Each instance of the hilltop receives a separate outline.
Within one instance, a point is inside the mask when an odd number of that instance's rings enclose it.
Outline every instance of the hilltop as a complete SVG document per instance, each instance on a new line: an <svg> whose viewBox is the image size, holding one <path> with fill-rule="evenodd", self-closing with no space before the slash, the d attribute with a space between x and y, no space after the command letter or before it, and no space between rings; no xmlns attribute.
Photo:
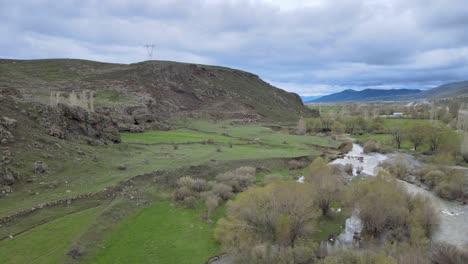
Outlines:
<svg viewBox="0 0 468 264"><path fill-rule="evenodd" d="M252 73L223 67L163 61L148 61L131 64L116 64L70 59L48 59L46 60L0 60L0 88L18 89L27 100L43 103L59 103L64 100L73 101L81 106L92 107L96 112L109 113L118 124L121 130L163 129L167 128L167 120L175 118L208 118L217 120L228 119L238 119L250 121L285 121L298 120L300 116L313 116L315 113L303 105L300 97L296 94L287 92L268 84ZM85 100L85 92L89 98Z"/></svg>

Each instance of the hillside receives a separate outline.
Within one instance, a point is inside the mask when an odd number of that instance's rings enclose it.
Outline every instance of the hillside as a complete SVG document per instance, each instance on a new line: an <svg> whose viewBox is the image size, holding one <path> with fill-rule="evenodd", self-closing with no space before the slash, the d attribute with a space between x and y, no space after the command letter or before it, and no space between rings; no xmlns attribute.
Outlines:
<svg viewBox="0 0 468 264"><path fill-rule="evenodd" d="M357 91L350 89L348 89L341 92L328 95L314 100L314 102L332 102L355 101L375 101L379 100L390 101L401 99L409 95L416 95L422 92L420 90L404 89L392 89L388 90L374 89L366 89L361 91Z"/></svg>
<svg viewBox="0 0 468 264"><path fill-rule="evenodd" d="M462 96L467 96L468 94L468 81L464 81L460 82L455 82L442 85L423 92L422 93L418 95L418 98L426 99L439 98L446 98Z"/></svg>
<svg viewBox="0 0 468 264"><path fill-rule="evenodd" d="M167 120L174 118L184 118L239 119L251 121L259 120L266 121L287 121L296 120L301 116L310 116L315 114L303 105L299 96L274 87L263 81L256 75L246 72L222 67L162 61L149 61L132 64L113 64L90 61L63 59L50 59L46 60L0 60L0 88L16 88L29 100L48 104L66 102L81 106L97 112L109 113L122 130L163 129L167 127Z"/></svg>

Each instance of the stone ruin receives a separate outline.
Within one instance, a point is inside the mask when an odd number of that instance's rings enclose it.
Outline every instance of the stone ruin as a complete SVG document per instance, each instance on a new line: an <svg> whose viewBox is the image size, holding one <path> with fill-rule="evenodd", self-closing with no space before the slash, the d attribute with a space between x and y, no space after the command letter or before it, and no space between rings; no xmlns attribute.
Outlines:
<svg viewBox="0 0 468 264"><path fill-rule="evenodd" d="M81 91L72 91L71 93L67 92L59 91L51 91L50 98L50 103L52 106L56 106L59 104L63 104L71 106L77 106L82 108L89 112L94 112L94 91L86 90Z"/></svg>

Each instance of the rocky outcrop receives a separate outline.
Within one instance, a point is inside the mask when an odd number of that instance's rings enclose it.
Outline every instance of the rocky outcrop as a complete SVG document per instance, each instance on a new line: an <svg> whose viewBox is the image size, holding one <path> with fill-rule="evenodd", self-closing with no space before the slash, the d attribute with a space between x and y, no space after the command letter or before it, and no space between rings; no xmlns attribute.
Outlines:
<svg viewBox="0 0 468 264"><path fill-rule="evenodd" d="M37 174L43 174L48 173L48 168L47 164L42 161L35 161L33 164L33 172Z"/></svg>
<svg viewBox="0 0 468 264"><path fill-rule="evenodd" d="M5 145L9 143L14 143L14 137L12 133L9 131L12 131L16 126L16 120L14 119L3 116L4 117L0 117L0 143L1 145Z"/></svg>
<svg viewBox="0 0 468 264"><path fill-rule="evenodd" d="M120 136L118 127L109 114L103 113L89 112L82 108L77 106L71 106L60 104L54 107L46 107L41 114L41 123L48 131L49 135L60 138L67 138L81 136L101 140L105 142L120 142Z"/></svg>
<svg viewBox="0 0 468 264"><path fill-rule="evenodd" d="M12 185L17 182L18 178L19 180L19 175L7 167L6 164L2 163L0 163L0 186L5 185Z"/></svg>

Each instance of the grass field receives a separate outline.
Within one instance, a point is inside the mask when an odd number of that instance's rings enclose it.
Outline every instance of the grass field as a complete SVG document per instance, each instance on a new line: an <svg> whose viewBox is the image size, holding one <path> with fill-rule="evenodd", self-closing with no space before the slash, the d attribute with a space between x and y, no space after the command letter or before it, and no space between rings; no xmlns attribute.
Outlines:
<svg viewBox="0 0 468 264"><path fill-rule="evenodd" d="M317 146L335 148L339 147L340 142L321 137L305 135L306 136L288 134L272 130L272 129L257 124L237 125L232 125L228 122L217 122L217 123L206 121L195 121L190 124L189 127L203 131L220 134L227 134L233 137L258 141L260 143L278 145L282 145L283 148L288 146L299 147L305 147L313 145Z"/></svg>
<svg viewBox="0 0 468 264"><path fill-rule="evenodd" d="M98 254L96 258L88 263L169 263L192 264L204 263L209 257L220 253L220 248L213 235L215 225L200 220L199 216L203 211L203 207L199 206L199 208L195 210L186 209L175 206L168 201L157 203L150 207L145 208L120 225L110 238L105 243L105 248ZM223 213L225 207L220 207L214 221Z"/></svg>
<svg viewBox="0 0 468 264"><path fill-rule="evenodd" d="M99 209L100 208L92 208L77 213L65 216L36 228L11 239L0 241L0 263L7 264L19 264L23 263L46 264L63 263L67 253L70 249L72 243L88 226L91 223Z"/></svg>
<svg viewBox="0 0 468 264"><path fill-rule="evenodd" d="M216 134L210 134L192 130L182 129L166 131L150 131L142 133L122 133L122 139L124 142L135 143L181 143L200 142L204 141L211 140L217 143L226 143L230 142L235 143L246 143L238 139Z"/></svg>

